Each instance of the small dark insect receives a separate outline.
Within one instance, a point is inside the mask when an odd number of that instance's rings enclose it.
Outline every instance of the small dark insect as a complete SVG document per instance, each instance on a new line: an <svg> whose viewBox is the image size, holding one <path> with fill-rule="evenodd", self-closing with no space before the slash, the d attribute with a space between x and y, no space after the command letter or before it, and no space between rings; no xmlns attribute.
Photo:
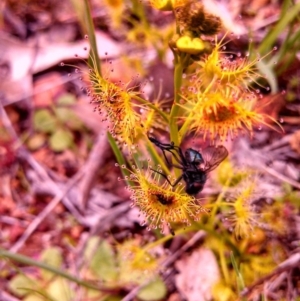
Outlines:
<svg viewBox="0 0 300 301"><path fill-rule="evenodd" d="M163 205L171 205L173 203L174 199L172 196L169 196L169 197L159 193L155 193L157 194L154 194L159 202Z"/></svg>
<svg viewBox="0 0 300 301"><path fill-rule="evenodd" d="M189 147L183 154L181 147L175 146L173 142L169 143L162 143L155 138L148 136L149 140L159 148L162 150L165 159L168 164L174 167L182 170L182 175L172 184L168 178L165 174L159 171L153 170L163 176L173 188L183 179L185 181L186 185L185 191L190 195L195 195L202 190L207 180L207 174L218 166L228 155L227 149L223 146L209 146L202 151L201 153ZM171 164L167 157L166 152L171 153L177 163L178 164Z"/></svg>

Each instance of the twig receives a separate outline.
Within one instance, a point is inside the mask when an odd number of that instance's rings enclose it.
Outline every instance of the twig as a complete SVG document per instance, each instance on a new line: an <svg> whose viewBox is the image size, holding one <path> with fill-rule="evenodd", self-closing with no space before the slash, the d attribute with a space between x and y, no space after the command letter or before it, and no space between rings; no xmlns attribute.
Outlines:
<svg viewBox="0 0 300 301"><path fill-rule="evenodd" d="M79 185L81 192L79 199L79 203L82 209L86 208L86 205L88 198L90 192L96 175L99 171L100 167L104 164L105 153L109 150L109 146L107 141L106 132L103 128L98 135L96 142L92 150L89 155L88 159L85 164L87 172L85 176Z"/></svg>
<svg viewBox="0 0 300 301"><path fill-rule="evenodd" d="M275 149L279 148L289 143L290 140L293 135L294 134L288 134L290 135L286 135L279 140L274 141L273 143L266 146L260 149L261 152L264 153L272 150Z"/></svg>
<svg viewBox="0 0 300 301"><path fill-rule="evenodd" d="M129 210L130 208L128 202L123 202L111 208L107 214L102 216L95 226L91 228L91 234L94 235L105 232L106 231L110 228L112 223L115 222L118 217Z"/></svg>
<svg viewBox="0 0 300 301"><path fill-rule="evenodd" d="M62 199L68 192L78 181L83 175L85 171L81 170L71 179L69 181L66 185L64 189L60 191L44 209L44 210L39 213L36 217L30 224L19 239L10 249L11 252L16 252L22 247L25 242L40 224L50 213L59 203Z"/></svg>
<svg viewBox="0 0 300 301"><path fill-rule="evenodd" d="M246 141L241 139L239 142L243 149L249 154L248 159L250 158L252 166L255 165L259 168L263 168L266 172L284 182L288 183L294 187L300 189L300 183L294 180L289 178L286 176L267 166L265 162L266 160L266 156L260 152L255 150L250 149L249 145L246 144ZM251 160L254 159L255 157L255 160Z"/></svg>
<svg viewBox="0 0 300 301"><path fill-rule="evenodd" d="M11 252L17 252L23 245L28 238L40 224L47 216L59 203L63 197L65 197L68 192L77 182L82 176L85 172L84 168L80 171L71 179L63 190L58 189L56 195L48 205L44 209L31 223L20 238L10 249ZM47 173L36 161L22 146L21 148L21 143L7 115L5 110L0 102L0 117L5 127L11 136L20 148L18 152L18 156L25 158L37 170L43 179L50 179ZM52 181L54 185L57 189L57 185Z"/></svg>
<svg viewBox="0 0 300 301"><path fill-rule="evenodd" d="M35 160L33 156L24 149L20 149L18 153L19 158L21 158L27 162L38 175L40 177L40 181L44 182L49 185L52 195L56 195L60 193L65 188L62 188L56 183L52 180L45 169ZM84 219L80 213L75 207L71 200L65 195L63 199L62 200L64 204L69 210L79 223L84 224ZM85 167L82 167L81 171L86 170Z"/></svg>
<svg viewBox="0 0 300 301"><path fill-rule="evenodd" d="M4 126L9 133L10 135L16 142L19 141L18 137L10 121L10 120L7 115L2 103L2 101L0 98L0 118Z"/></svg>
<svg viewBox="0 0 300 301"><path fill-rule="evenodd" d="M262 166L262 167L265 171L271 175L272 175L277 178L284 182L286 182L293 186L294 187L298 188L300 191L300 183L294 180L289 178L284 175L279 173L275 170L265 165L266 166Z"/></svg>
<svg viewBox="0 0 300 301"><path fill-rule="evenodd" d="M175 252L170 256L168 258L163 264L164 267L166 267L170 265L186 251L195 244L201 239L203 239L206 234L205 231L198 231L192 238L183 245L180 249Z"/></svg>

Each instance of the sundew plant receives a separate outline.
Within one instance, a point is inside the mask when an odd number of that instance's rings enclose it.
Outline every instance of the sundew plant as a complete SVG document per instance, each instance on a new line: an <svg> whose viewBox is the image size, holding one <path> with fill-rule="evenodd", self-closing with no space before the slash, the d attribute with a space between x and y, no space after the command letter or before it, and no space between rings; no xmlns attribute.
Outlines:
<svg viewBox="0 0 300 301"><path fill-rule="evenodd" d="M282 132L281 126L261 105L262 90L269 90L265 76L258 71L257 66L265 57L269 58L276 54L276 47L270 48L264 56L227 50L230 41L239 38L225 31L220 18L208 12L201 2L192 0L152 0L147 2L134 2L134 6L140 19L140 24L132 24L129 41L135 43L136 31L143 32L144 44L149 45L153 44L158 56L163 59L168 47L173 55L174 94L172 98L149 100L143 90L144 85L112 81L110 71L104 72L101 67L91 25L87 31L87 36L91 43L90 57L88 63L88 93L95 110L108 124L108 138L117 159L116 167L121 169L124 177L119 179L120 186L125 182L131 194L131 206L136 206L141 214L141 224L158 239L152 244L159 245L166 239L203 229L209 234L204 245L213 250L218 258L222 276L211 290L215 300L234 300L245 285L249 285L259 277L268 273L275 267L274 250L279 254L276 260L284 260L285 254L278 242L265 242L267 231L284 232L284 218L279 216L279 224L271 222L276 210L266 206L258 208L255 201L265 194L260 184L263 178L254 168L238 167L231 159L231 142L242 136L253 137L255 130L268 126L272 131ZM204 175L201 184L206 185L208 166L213 158L205 155L205 148L196 150L193 146L186 154L180 146L191 138L200 140L213 150L221 148L227 150L219 161L215 159L212 169L216 169L211 178L215 181L218 192L214 196L200 199L198 194L203 188L195 189L195 193L187 193L186 185L200 180L187 174L182 178L183 171L181 154L186 159L185 155ZM159 28L153 29L146 19L145 8L166 12L173 15L174 26L160 33ZM116 13L113 23L116 28L121 24ZM264 247L258 245L265 240ZM265 257L255 255L261 252Z"/></svg>
<svg viewBox="0 0 300 301"><path fill-rule="evenodd" d="M175 21L175 30L168 43L174 57L174 97L169 108L165 107L165 101L148 101L142 90L142 86L134 88L127 83L110 81L110 74L102 74L95 53L91 53L89 68L89 86L88 93L95 108L102 118L109 122L108 135L132 195L132 204L138 206L145 219L144 223L151 229L163 228L166 224L170 228L172 223L191 225L192 221L198 221L204 213L208 212L193 195L186 193L184 180L170 186L183 172L178 166L170 170L170 166L178 164L178 159L174 155L172 164L167 164L165 156L148 138L157 137L163 130L167 143L178 148L187 136L200 137L216 147L243 134L253 135L254 129L263 125L268 125L275 128L273 119L259 109L260 90L254 89L251 84L258 84L261 77L254 65L261 60L259 56L250 61L248 57L226 51L226 39L229 34L221 35L222 25L220 18L206 12L203 5L197 1L150 1L149 5L156 9L173 12ZM122 155L121 149L126 156L126 160ZM169 156L171 150L167 150Z"/></svg>

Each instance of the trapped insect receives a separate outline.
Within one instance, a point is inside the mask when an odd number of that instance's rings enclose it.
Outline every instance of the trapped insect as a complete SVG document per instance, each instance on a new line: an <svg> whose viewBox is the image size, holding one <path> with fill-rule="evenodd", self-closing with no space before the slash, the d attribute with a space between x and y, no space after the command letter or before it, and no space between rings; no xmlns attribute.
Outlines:
<svg viewBox="0 0 300 301"><path fill-rule="evenodd" d="M163 153L165 159L168 164L174 167L182 170L182 175L172 184L168 178L165 174L156 170L152 170L163 176L173 188L183 179L186 185L185 190L187 194L191 195L195 195L202 190L206 182L208 173L216 168L228 155L227 149L223 146L209 146L202 151L201 153L191 148L189 148L183 153L182 149L178 146L175 146L173 142L169 143L162 143L155 138L148 136L149 140L159 148L160 148ZM172 164L167 157L166 152L171 153L177 163L178 164Z"/></svg>

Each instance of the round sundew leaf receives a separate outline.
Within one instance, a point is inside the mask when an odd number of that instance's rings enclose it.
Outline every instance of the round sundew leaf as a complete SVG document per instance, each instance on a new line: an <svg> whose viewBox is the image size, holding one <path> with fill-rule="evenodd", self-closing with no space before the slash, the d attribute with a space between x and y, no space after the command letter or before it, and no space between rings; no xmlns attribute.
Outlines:
<svg viewBox="0 0 300 301"><path fill-rule="evenodd" d="M99 237L93 236L89 238L87 242L86 247L84 251L84 259L89 262L92 256L93 256L96 249L100 242L100 241Z"/></svg>
<svg viewBox="0 0 300 301"><path fill-rule="evenodd" d="M53 133L49 140L50 146L50 148L54 151L63 151L72 146L73 146L73 136L70 131L61 129L59 129L54 133Z"/></svg>
<svg viewBox="0 0 300 301"><path fill-rule="evenodd" d="M107 241L103 240L104 241L101 241L98 247L92 256L92 258L89 258L90 265L90 269L92 270L94 274L103 280L109 282L114 281L117 279L118 273L115 253L112 247Z"/></svg>
<svg viewBox="0 0 300 301"><path fill-rule="evenodd" d="M60 268L63 261L62 256L61 250L59 248L55 247L50 247L43 251L41 255L41 261L51 266L56 268ZM41 272L43 279L48 280L50 280L53 276L54 275L53 273L43 269L42 268Z"/></svg>
<svg viewBox="0 0 300 301"><path fill-rule="evenodd" d="M72 118L74 117L74 113L72 112L71 108L67 107L57 107L59 108L55 108L55 113L57 117L61 122L66 123Z"/></svg>
<svg viewBox="0 0 300 301"><path fill-rule="evenodd" d="M9 289L16 295L20 297L24 296L30 293L34 288L36 280L33 279L22 274L17 274L9 283Z"/></svg>
<svg viewBox="0 0 300 301"><path fill-rule="evenodd" d="M22 300L24 301L45 301L45 297L41 295L37 294L31 294L27 296L26 295L25 299Z"/></svg>
<svg viewBox="0 0 300 301"><path fill-rule="evenodd" d="M46 290L47 290L47 292L52 299L53 300L65 301L69 301L73 300L74 295L70 287L65 279L59 277L52 281L51 282L48 286Z"/></svg>
<svg viewBox="0 0 300 301"><path fill-rule="evenodd" d="M61 105L66 105L64 106L72 105L76 103L76 98L73 94L69 93L66 93L59 97L59 99L57 101L58 104Z"/></svg>
<svg viewBox="0 0 300 301"><path fill-rule="evenodd" d="M102 301L121 301L123 298L124 297L116 296L109 296Z"/></svg>
<svg viewBox="0 0 300 301"><path fill-rule="evenodd" d="M167 293L167 290L165 285L161 278L157 277L154 281L151 282L146 286L140 290L137 296L138 296L138 298L144 301L151 301L160 300L164 299Z"/></svg>
<svg viewBox="0 0 300 301"><path fill-rule="evenodd" d="M58 119L63 123L69 128L73 130L79 130L83 128L83 124L81 121L73 111L72 108L66 107L60 107L55 109L55 113Z"/></svg>
<svg viewBox="0 0 300 301"><path fill-rule="evenodd" d="M46 109L44 109L36 111L33 117L33 121L35 130L45 133L51 133L55 131L56 129L57 120L55 118L51 113L50 111Z"/></svg>

